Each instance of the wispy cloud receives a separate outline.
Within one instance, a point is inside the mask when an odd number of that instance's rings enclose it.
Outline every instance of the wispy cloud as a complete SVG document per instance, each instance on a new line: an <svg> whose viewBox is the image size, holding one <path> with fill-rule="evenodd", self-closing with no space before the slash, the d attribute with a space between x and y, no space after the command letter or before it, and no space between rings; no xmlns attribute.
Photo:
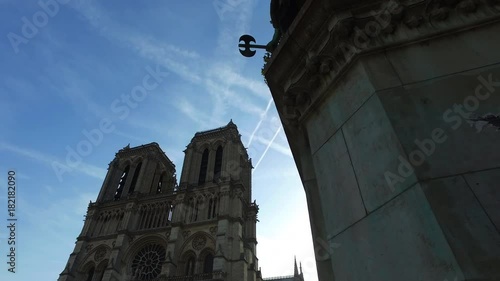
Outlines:
<svg viewBox="0 0 500 281"><path fill-rule="evenodd" d="M56 236L65 241L73 238L65 234L68 229L77 229L81 227L89 201L95 198L95 194L83 192L79 192L65 198L62 198L55 203L51 203L42 207L31 204L24 199L21 203L23 207L20 209L21 215L24 218L33 226L39 229L41 232ZM42 221L45 223L38 223Z"/></svg>
<svg viewBox="0 0 500 281"><path fill-rule="evenodd" d="M147 35L138 31L132 27L119 24L111 19L96 2L79 1L73 5L73 8L83 16L88 22L92 26L98 30L104 37L118 42L122 45L128 46L143 57L163 65L170 71L179 75L184 79L194 83L200 83L201 77L195 73L184 63L179 59L187 59L192 60L201 58L199 54L193 51L184 49L169 43L164 42L160 42Z"/></svg>
<svg viewBox="0 0 500 281"><path fill-rule="evenodd" d="M142 57L160 64L186 81L201 86L209 92L212 98L211 115L210 119L215 120L221 119L229 107L253 115L261 115L264 111L250 99L244 95L235 92L232 87L244 89L256 97L268 99L269 91L263 82L257 81L244 77L232 66L234 61L227 58L234 58L233 54L236 50L233 43L237 40L235 36L243 31L250 20L252 12L252 1L245 1L229 16L227 21L221 22L215 58L204 58L194 51L181 48L172 44L154 39L142 32L138 32L134 27L129 27L115 23L95 2L89 3L79 2L75 7L76 11L80 12L86 20L104 36L130 48ZM183 114L199 124L206 124L206 116L197 116L185 101L179 101L175 105ZM223 61L223 63L216 63L213 67L208 67L210 61ZM230 45L233 52L224 52Z"/></svg>
<svg viewBox="0 0 500 281"><path fill-rule="evenodd" d="M208 76L213 77L222 83L243 89L248 90L248 92L257 97L262 99L267 100L271 97L269 89L266 84L262 81L247 78L238 73L237 69L228 64L223 64L220 63L216 64L208 70Z"/></svg>
<svg viewBox="0 0 500 281"><path fill-rule="evenodd" d="M65 167L69 170L73 170L67 166L64 161L62 161L53 156L42 153L32 150L24 148L19 147L15 145L9 144L4 142L0 142L0 150L6 150L31 159L35 160L48 166L52 169L53 163L56 163L62 167ZM90 164L82 163L74 170L92 177L102 180L106 174L106 170Z"/></svg>
<svg viewBox="0 0 500 281"><path fill-rule="evenodd" d="M215 118L212 116L210 116L204 113L195 107L191 102L184 98L179 98L172 103L176 108L193 121L199 125L204 128L209 128L216 124L220 124L223 122L222 119Z"/></svg>
<svg viewBox="0 0 500 281"><path fill-rule="evenodd" d="M222 103L226 103L231 106L235 108L239 111L258 116L262 115L264 112L261 107L257 105L248 97L239 93L237 93L229 88L231 86L228 84L222 84L217 82L210 79L206 79L206 85L207 89L212 96L217 100Z"/></svg>
<svg viewBox="0 0 500 281"><path fill-rule="evenodd" d="M247 144L247 147L250 147L257 131L258 131L261 126L261 125L266 118L273 101L272 97L268 102L268 103L265 110L255 128L251 134L250 135L249 140Z"/></svg>
<svg viewBox="0 0 500 281"><path fill-rule="evenodd" d="M255 166L253 171L252 172L256 171L263 158L264 158L267 153L269 149L273 144L274 141L278 135L282 128L282 126L280 126L275 133L272 139L268 143L266 148L257 162Z"/></svg>
<svg viewBox="0 0 500 281"><path fill-rule="evenodd" d="M281 133L282 133L281 129L283 129L280 127L271 140L266 139L261 137L256 137L256 141L260 142L262 144L266 145L266 149L268 147L286 156L292 157L292 155L291 151L288 146L284 145L278 144L276 140L277 136Z"/></svg>

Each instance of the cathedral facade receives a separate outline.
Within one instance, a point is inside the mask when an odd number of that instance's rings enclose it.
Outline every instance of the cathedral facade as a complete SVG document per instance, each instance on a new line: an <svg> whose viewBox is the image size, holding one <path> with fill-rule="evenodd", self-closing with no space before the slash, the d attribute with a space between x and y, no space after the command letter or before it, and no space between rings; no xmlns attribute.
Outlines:
<svg viewBox="0 0 500 281"><path fill-rule="evenodd" d="M96 202L90 203L82 231L78 237L75 248L58 281L202 280L253 281L262 280L256 252L256 227L258 206L252 199L251 176L252 163L242 143L236 125L231 121L225 127L196 133L187 147L179 185L177 184L175 167L156 142L132 148L128 146L119 151L111 163ZM303 281L302 273L299 274L295 264L295 274L282 280Z"/></svg>

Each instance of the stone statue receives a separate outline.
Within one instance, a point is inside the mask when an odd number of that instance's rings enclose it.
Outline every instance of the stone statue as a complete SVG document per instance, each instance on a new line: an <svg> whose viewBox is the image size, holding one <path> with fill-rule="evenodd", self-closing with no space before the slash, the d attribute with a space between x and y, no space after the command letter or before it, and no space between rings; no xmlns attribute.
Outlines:
<svg viewBox="0 0 500 281"><path fill-rule="evenodd" d="M276 48L282 35L287 31L305 1L306 0L271 0L270 5L270 11L271 23L275 30L272 40L266 45L266 50L269 52L273 52Z"/></svg>

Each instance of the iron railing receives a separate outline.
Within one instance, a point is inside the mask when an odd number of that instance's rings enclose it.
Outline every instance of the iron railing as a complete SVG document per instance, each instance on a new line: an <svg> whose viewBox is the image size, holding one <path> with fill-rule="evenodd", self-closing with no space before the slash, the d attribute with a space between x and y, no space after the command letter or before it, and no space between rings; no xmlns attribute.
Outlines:
<svg viewBox="0 0 500 281"><path fill-rule="evenodd" d="M154 279L148 281L225 281L226 273L224 272L211 272L213 273L194 274L196 275L186 276L177 276L171 277L161 276ZM136 281L142 281L140 280L133 280Z"/></svg>

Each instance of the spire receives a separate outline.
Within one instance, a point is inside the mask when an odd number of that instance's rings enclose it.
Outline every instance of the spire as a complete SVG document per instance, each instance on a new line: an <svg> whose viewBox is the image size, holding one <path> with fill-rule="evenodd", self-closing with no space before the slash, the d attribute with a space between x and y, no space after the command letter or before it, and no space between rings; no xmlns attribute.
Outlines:
<svg viewBox="0 0 500 281"><path fill-rule="evenodd" d="M294 256L294 275L295 277L299 276L298 269L296 261L296 256Z"/></svg>
<svg viewBox="0 0 500 281"><path fill-rule="evenodd" d="M303 276L302 267L301 261L300 263L300 275Z"/></svg>

